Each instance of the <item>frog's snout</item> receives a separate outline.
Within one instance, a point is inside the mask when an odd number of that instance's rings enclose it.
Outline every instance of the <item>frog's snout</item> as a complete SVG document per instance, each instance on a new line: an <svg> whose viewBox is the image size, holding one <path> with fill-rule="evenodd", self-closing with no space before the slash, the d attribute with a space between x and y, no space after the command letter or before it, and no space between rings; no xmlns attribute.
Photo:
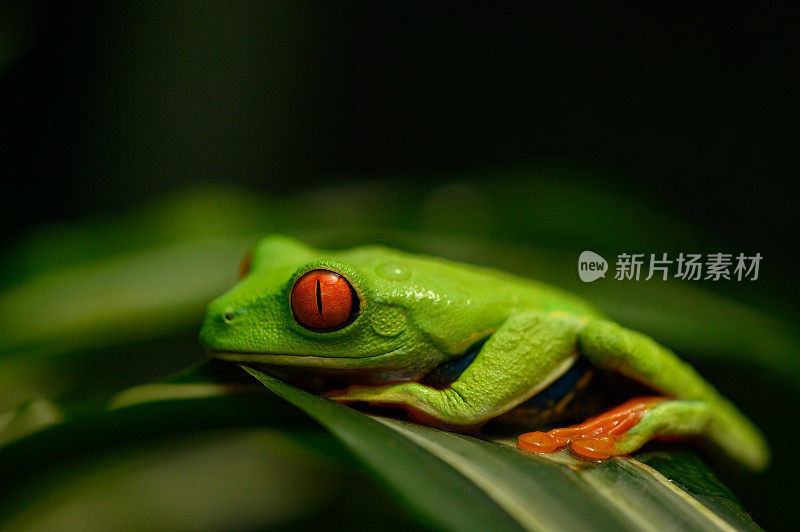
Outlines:
<svg viewBox="0 0 800 532"><path fill-rule="evenodd" d="M200 332L199 336L201 344L208 348L213 349L217 348L219 344L234 331L230 328L238 323L243 315L247 312L246 308L220 304L211 303L207 309Z"/></svg>

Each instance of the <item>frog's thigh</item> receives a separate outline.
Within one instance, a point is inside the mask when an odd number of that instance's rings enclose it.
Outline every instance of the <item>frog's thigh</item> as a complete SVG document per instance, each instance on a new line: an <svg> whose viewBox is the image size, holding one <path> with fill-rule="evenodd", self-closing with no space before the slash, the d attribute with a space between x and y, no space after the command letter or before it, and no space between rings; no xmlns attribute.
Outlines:
<svg viewBox="0 0 800 532"><path fill-rule="evenodd" d="M331 398L341 401L366 401L371 403L403 406L419 419L429 424L457 429L477 426L501 414L527 399L558 377L572 362L576 356L576 327L570 321L535 312L525 312L510 317L485 343L473 362L449 388L440 390L417 383L406 383L380 387L353 387Z"/></svg>
<svg viewBox="0 0 800 532"><path fill-rule="evenodd" d="M592 320L580 332L578 341L583 354L595 365L619 372L661 392L677 398L706 400L718 397L716 390L695 371L690 365L679 358L672 352L645 335L605 320Z"/></svg>

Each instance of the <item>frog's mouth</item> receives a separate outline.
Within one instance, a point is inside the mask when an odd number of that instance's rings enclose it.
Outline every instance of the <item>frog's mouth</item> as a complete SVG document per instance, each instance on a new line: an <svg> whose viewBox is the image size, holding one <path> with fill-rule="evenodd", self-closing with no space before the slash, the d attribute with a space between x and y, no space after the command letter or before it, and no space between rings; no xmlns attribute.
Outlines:
<svg viewBox="0 0 800 532"><path fill-rule="evenodd" d="M308 389L324 390L346 386L357 383L362 384L378 384L390 380L406 380L418 378L422 370L403 355L402 346L387 352L358 356L331 356L304 354L291 354L236 352L220 350L208 350L209 354L218 359L258 366L271 375Z"/></svg>
<svg viewBox="0 0 800 532"><path fill-rule="evenodd" d="M386 352L357 356L332 356L305 354L294 354L260 353L213 350L208 351L213 357L229 361L262 364L273 366L295 367L329 369L353 369L366 366L380 365L384 358L389 358L402 349L402 346Z"/></svg>

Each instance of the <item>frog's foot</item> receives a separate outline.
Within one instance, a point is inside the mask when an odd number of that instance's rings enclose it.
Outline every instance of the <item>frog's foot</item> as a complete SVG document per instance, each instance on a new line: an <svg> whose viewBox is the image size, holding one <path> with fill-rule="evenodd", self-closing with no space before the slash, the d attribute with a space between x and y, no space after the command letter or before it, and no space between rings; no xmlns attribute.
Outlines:
<svg viewBox="0 0 800 532"><path fill-rule="evenodd" d="M517 448L536 453L551 453L568 446L577 455L593 459L603 459L632 452L654 436L655 432L647 430L639 437L631 438L629 431L639 425L645 415L652 411L658 405L666 401L671 402L668 397L636 397L611 410L582 423L565 428L554 429L547 432L532 432L520 435Z"/></svg>

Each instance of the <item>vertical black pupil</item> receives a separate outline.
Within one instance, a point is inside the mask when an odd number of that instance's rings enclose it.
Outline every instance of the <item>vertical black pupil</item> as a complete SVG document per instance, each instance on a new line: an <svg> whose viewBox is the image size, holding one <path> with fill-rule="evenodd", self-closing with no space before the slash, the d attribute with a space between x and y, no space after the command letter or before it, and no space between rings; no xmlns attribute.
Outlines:
<svg viewBox="0 0 800 532"><path fill-rule="evenodd" d="M320 281L321 280L317 279L316 284L316 300L318 312L321 316L322 314L322 301L321 290Z"/></svg>

